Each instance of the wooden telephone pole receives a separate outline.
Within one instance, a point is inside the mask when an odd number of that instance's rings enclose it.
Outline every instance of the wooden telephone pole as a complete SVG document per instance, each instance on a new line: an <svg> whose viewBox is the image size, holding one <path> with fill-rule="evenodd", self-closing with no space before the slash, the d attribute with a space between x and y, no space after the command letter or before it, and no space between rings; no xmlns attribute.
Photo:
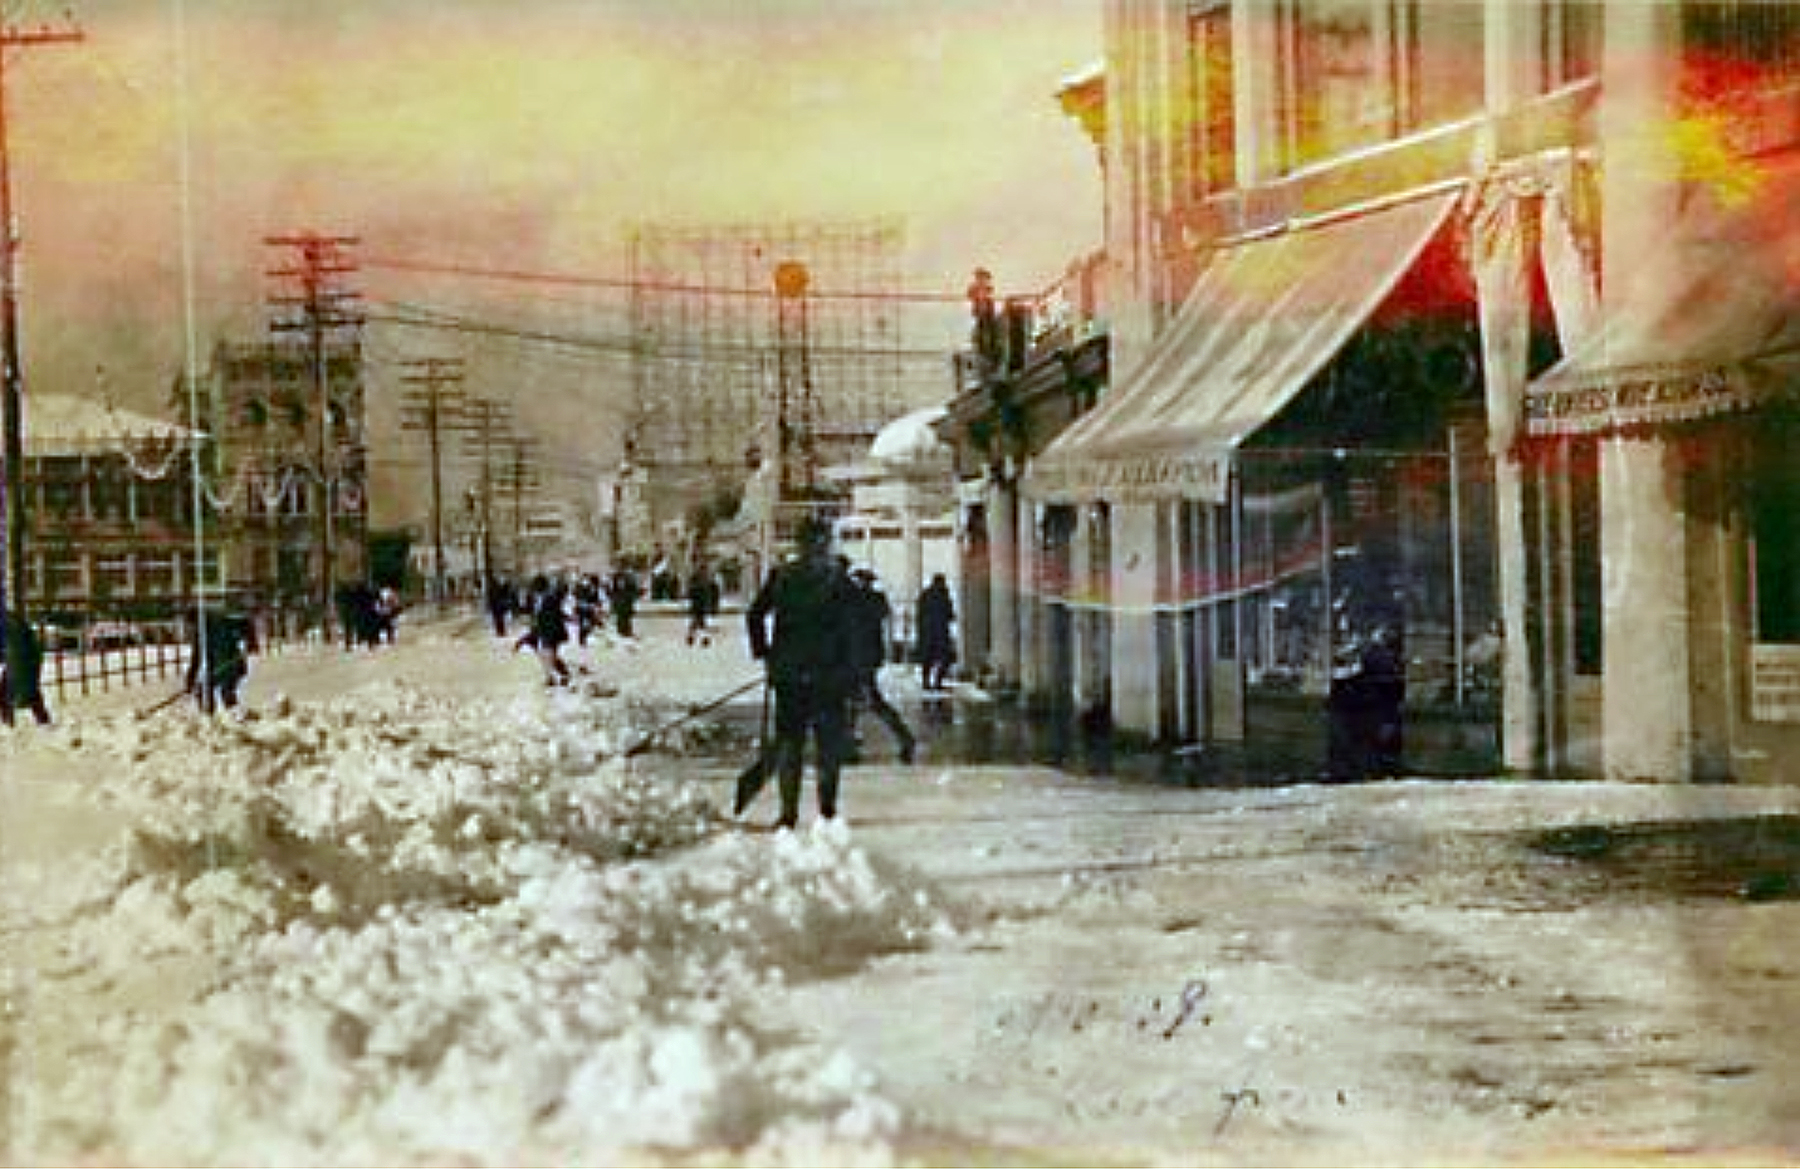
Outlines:
<svg viewBox="0 0 1800 1170"><path fill-rule="evenodd" d="M463 399L459 388L465 376L462 358L423 358L406 361L404 365L415 372L403 376L403 381L420 389L407 391L402 404L402 430L426 432L430 451L431 501L430 523L434 557L433 576L433 600L441 603L446 595L445 558L443 543L441 445L442 431L458 426Z"/></svg>
<svg viewBox="0 0 1800 1170"><path fill-rule="evenodd" d="M542 486L534 459L538 446L537 440L516 435L507 440L508 456L499 469L498 488L511 496L513 569L515 577L525 576L524 544L524 514L526 499Z"/></svg>
<svg viewBox="0 0 1800 1170"><path fill-rule="evenodd" d="M465 435L465 454L479 460L477 493L478 527L480 538L480 559L484 590L493 577L492 532L492 509L496 476L496 459L500 449L510 438L510 410L486 398L475 398L468 403L462 415Z"/></svg>
<svg viewBox="0 0 1800 1170"><path fill-rule="evenodd" d="M0 25L0 406L3 410L4 500L4 572L0 572L0 626L15 610L19 621L26 622L25 517L23 494L23 378L18 330L17 247L11 191L11 176L6 113L6 59L8 50L78 42L85 38L79 27L23 29ZM15 660L18 650L12 638L5 637L4 652L9 678L18 678L23 664Z"/></svg>
<svg viewBox="0 0 1800 1170"><path fill-rule="evenodd" d="M319 547L320 620L324 628L332 631L336 591L336 516L341 454L351 435L347 409L340 421L330 386L328 344L341 330L360 328L363 318L353 307L359 295L343 286L342 279L358 269L346 252L360 241L355 237L301 233L264 237L266 245L294 250L294 266L272 270L267 274L298 290L271 297L271 304L299 315L275 320L273 331L304 333L309 345L318 418L313 475L318 497L315 509L315 539Z"/></svg>

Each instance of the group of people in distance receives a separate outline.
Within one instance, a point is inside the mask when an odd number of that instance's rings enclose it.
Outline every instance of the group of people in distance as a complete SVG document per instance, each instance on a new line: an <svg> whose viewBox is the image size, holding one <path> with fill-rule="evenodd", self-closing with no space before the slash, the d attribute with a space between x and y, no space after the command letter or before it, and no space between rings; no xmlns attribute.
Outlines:
<svg viewBox="0 0 1800 1170"><path fill-rule="evenodd" d="M566 685L573 673L561 657L560 648L569 641L571 625L581 646L609 623L620 638L635 638L636 609L644 591L635 570L623 565L605 577L593 573L553 578L539 573L521 593L505 577L491 577L486 588L486 604L496 637L506 638L509 618L522 616L527 626L514 647L534 650L544 668L546 686ZM709 619L717 613L722 595L717 574L702 561L688 578L688 645L710 646L711 638Z"/></svg>
<svg viewBox="0 0 1800 1170"><path fill-rule="evenodd" d="M837 817L841 769L849 751L854 710L864 703L894 731L904 763L913 761L917 739L880 692L878 675L885 658L890 607L868 570L851 571L847 559L831 554L829 527L810 516L799 526L797 555L772 571L745 612L751 654L764 663L773 696L773 736L765 757L778 783L780 806L777 827L791 829L798 823L804 757L809 739L815 747L818 809L822 819ZM919 599L922 682L930 689L942 689L951 658L949 625L955 618L947 584L940 573ZM741 816L759 785L740 785L734 810Z"/></svg>
<svg viewBox="0 0 1800 1170"><path fill-rule="evenodd" d="M346 649L364 646L372 649L382 644L397 644L398 620L403 607L398 591L391 585L376 586L369 582L353 582L339 588L336 600L339 622Z"/></svg>

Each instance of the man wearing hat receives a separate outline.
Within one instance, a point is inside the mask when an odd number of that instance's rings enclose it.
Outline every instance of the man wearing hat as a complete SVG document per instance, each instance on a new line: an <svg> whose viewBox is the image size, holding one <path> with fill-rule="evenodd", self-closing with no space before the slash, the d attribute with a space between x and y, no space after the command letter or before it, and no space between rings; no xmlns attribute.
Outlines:
<svg viewBox="0 0 1800 1170"><path fill-rule="evenodd" d="M845 747L849 701L857 683L856 588L829 551L830 531L822 519L810 516L800 523L797 556L772 570L746 614L752 656L765 662L775 701L774 761L779 783L781 810L778 827L793 829L797 823L805 747L809 731L816 744L819 813L825 819L836 817L839 775Z"/></svg>
<svg viewBox="0 0 1800 1170"><path fill-rule="evenodd" d="M876 574L868 567L860 567L851 572L857 603L857 681L853 704L867 703L870 709L893 733L898 743L902 763L913 763L917 740L899 714L886 700L879 688L879 672L887 656L887 627L891 617L891 605L876 583Z"/></svg>

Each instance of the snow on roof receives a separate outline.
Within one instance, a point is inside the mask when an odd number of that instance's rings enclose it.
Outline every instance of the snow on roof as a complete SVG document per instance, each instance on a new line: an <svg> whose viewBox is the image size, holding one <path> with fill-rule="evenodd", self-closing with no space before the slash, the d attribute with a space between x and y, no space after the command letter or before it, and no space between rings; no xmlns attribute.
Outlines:
<svg viewBox="0 0 1800 1170"><path fill-rule="evenodd" d="M113 404L71 395L34 395L27 399L24 430L28 446L35 453L69 453L116 448L123 443L187 438L192 432L178 424L120 408Z"/></svg>
<svg viewBox="0 0 1800 1170"><path fill-rule="evenodd" d="M916 411L887 424L876 436L869 451L869 459L892 470L916 468L943 462L950 456L949 448L936 433L931 425L945 417L947 411L941 406Z"/></svg>

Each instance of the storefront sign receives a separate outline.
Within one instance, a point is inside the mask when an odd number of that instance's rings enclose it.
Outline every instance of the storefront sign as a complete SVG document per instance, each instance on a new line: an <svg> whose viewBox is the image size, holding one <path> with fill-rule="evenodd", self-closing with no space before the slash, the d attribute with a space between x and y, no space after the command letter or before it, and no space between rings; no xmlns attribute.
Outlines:
<svg viewBox="0 0 1800 1170"><path fill-rule="evenodd" d="M1752 646L1751 712L1753 720L1762 722L1800 723L1800 644L1760 644Z"/></svg>

